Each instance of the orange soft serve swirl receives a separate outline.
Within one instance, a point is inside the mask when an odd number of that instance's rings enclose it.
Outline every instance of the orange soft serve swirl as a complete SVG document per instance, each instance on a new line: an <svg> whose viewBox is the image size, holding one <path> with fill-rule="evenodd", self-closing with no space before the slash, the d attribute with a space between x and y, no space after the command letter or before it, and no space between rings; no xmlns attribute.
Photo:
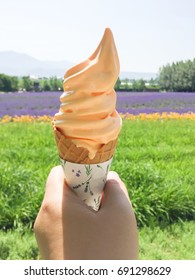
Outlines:
<svg viewBox="0 0 195 280"><path fill-rule="evenodd" d="M118 137L122 124L120 115L116 112L116 94L114 90L114 86L119 74L119 61L117 52L112 33L110 29L106 28L105 32L101 41L94 53L85 61L69 69L64 76L64 84L63 82L64 92L60 98L61 104L59 112L54 116L54 126L66 137L72 140L76 146L86 148L89 152L89 158L93 158L98 150L104 145Z"/></svg>

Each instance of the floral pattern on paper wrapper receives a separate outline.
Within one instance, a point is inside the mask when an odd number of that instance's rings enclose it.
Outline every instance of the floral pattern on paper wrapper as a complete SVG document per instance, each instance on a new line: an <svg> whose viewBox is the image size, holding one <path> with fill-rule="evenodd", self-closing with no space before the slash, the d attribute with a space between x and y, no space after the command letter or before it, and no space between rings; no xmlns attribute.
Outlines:
<svg viewBox="0 0 195 280"><path fill-rule="evenodd" d="M60 158L60 163L63 168L65 167L66 161L67 160L63 160L65 159Z"/></svg>
<svg viewBox="0 0 195 280"><path fill-rule="evenodd" d="M101 201L102 194L105 184L107 176L111 163L112 159L106 162L98 164L81 164L73 163L60 159L60 161L64 171L67 183L87 205L91 207L96 211L98 211Z"/></svg>

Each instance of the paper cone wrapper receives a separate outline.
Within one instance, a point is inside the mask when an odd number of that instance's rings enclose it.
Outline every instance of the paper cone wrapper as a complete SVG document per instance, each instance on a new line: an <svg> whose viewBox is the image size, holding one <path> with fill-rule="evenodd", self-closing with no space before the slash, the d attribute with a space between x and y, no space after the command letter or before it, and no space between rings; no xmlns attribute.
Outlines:
<svg viewBox="0 0 195 280"><path fill-rule="evenodd" d="M96 164L81 164L69 162L65 160L60 159L64 172L67 184L87 205L91 207L96 211L99 209L103 192L104 187L106 182L107 176L112 160L112 159L102 163Z"/></svg>
<svg viewBox="0 0 195 280"><path fill-rule="evenodd" d="M81 147L77 147L71 140L66 138L59 130L54 127L54 134L62 167L63 167L67 183L78 195L87 205L92 207L96 211L98 210L101 202L101 199L107 176L110 167L117 143L117 139L111 141L100 148L93 159L88 158L89 153L87 149Z"/></svg>

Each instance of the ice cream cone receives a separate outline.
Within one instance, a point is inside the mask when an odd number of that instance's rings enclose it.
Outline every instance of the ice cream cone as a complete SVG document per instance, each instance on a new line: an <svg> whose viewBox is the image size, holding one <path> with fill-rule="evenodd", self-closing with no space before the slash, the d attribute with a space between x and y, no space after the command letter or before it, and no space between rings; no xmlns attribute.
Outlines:
<svg viewBox="0 0 195 280"><path fill-rule="evenodd" d="M89 153L87 149L80 147L76 147L76 146L71 140L67 138L56 128L54 128L54 134L58 150L59 157L64 160L74 163L87 164L93 164L105 162L112 158L117 144L117 139L114 140L104 145L103 144L100 150L98 151L93 159L90 159L88 156Z"/></svg>

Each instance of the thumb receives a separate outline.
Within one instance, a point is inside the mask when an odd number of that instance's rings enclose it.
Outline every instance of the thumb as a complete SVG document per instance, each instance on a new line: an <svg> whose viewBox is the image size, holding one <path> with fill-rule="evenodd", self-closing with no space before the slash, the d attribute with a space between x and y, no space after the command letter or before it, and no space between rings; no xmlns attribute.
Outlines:
<svg viewBox="0 0 195 280"><path fill-rule="evenodd" d="M116 172L109 172L107 179L106 185L105 186L104 193L102 201L101 209L108 208L113 208L127 204L129 205L130 204L130 200L128 194L128 192L124 184Z"/></svg>
<svg viewBox="0 0 195 280"><path fill-rule="evenodd" d="M49 174L47 179L45 192L44 197L44 201L56 201L54 200L58 198L63 196L62 195L65 183L65 179L63 170L61 166L57 166L53 168L52 168Z"/></svg>

